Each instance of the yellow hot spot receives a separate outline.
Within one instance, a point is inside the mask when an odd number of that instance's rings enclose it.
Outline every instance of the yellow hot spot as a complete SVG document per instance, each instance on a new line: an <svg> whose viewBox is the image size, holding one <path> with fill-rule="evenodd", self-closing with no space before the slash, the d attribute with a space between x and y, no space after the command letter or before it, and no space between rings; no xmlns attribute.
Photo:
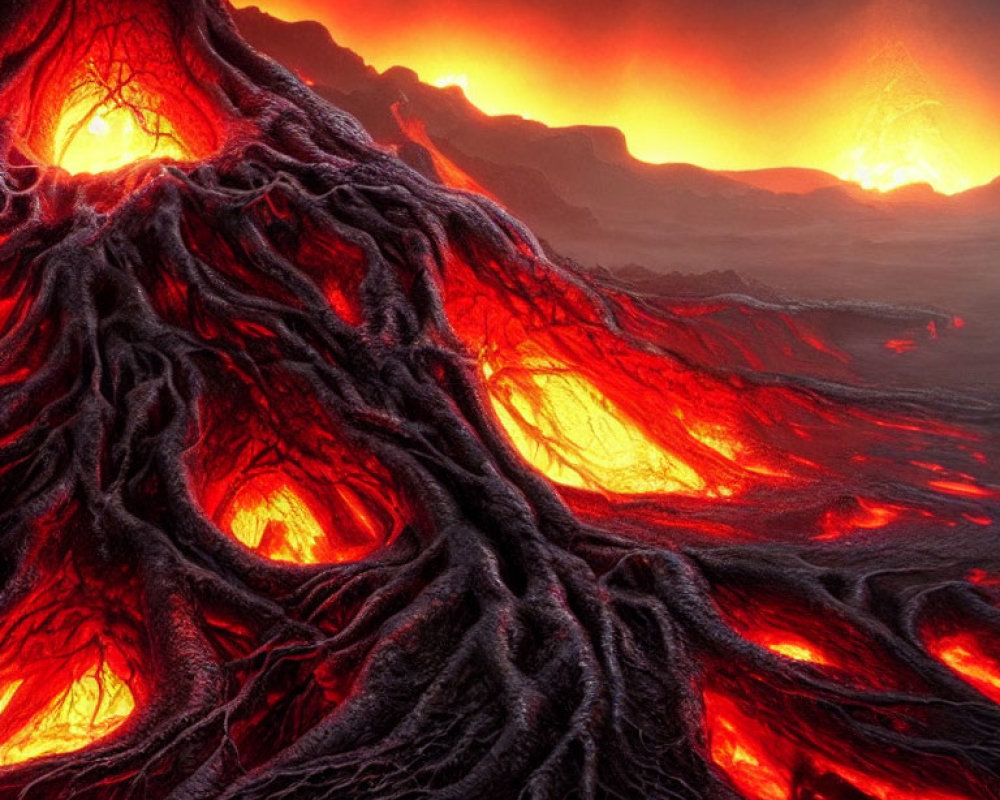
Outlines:
<svg viewBox="0 0 1000 800"><path fill-rule="evenodd" d="M174 136L172 130L159 118L140 115L129 106L104 105L94 108L91 99L85 98L65 109L58 123L55 138L55 163L72 174L88 173L95 174L113 170L138 161L156 158L183 160L187 155Z"/></svg>
<svg viewBox="0 0 1000 800"><path fill-rule="evenodd" d="M326 538L325 532L302 498L287 485L263 492L251 486L246 487L234 500L230 529L235 538L248 547L273 560L307 564L321 563L320 551Z"/></svg>
<svg viewBox="0 0 1000 800"><path fill-rule="evenodd" d="M7 766L50 755L77 751L113 733L130 717L135 707L135 699L128 685L106 664L102 664L75 681L38 713L21 729L0 746L0 766ZM6 706L19 688L19 684L12 684L13 690L8 685L0 699L0 709Z"/></svg>
<svg viewBox="0 0 1000 800"><path fill-rule="evenodd" d="M710 717L711 757L714 763L721 767L744 794L757 800L788 800L787 782L775 763L769 760L760 740L754 737L753 732L741 730L736 720L728 718L714 707L715 703L711 696L706 696L706 704Z"/></svg>
<svg viewBox="0 0 1000 800"><path fill-rule="evenodd" d="M765 632L749 638L772 652L793 660L825 666L830 666L830 661L826 655L806 640L790 634L780 633L769 633Z"/></svg>
<svg viewBox="0 0 1000 800"><path fill-rule="evenodd" d="M860 184L865 189L888 191L907 184L928 183L941 193L953 194L970 188L971 182L962 170L958 157L943 136L940 119L946 112L940 99L934 95L922 70L902 42L884 48L870 63L869 88L867 111L858 130L856 145L845 155L846 166L840 177Z"/></svg>
<svg viewBox="0 0 1000 800"><path fill-rule="evenodd" d="M768 649L775 653L794 660L819 664L827 664L826 659L819 653L815 649L803 644L791 642L778 642L767 645Z"/></svg>
<svg viewBox="0 0 1000 800"><path fill-rule="evenodd" d="M693 492L705 491L707 485L697 472L680 458L664 450L613 405L593 383L571 369L550 360L527 359L518 365L496 369L489 365L483 367L491 402L498 419L512 442L528 463L551 480L564 486L623 494Z"/></svg>
<svg viewBox="0 0 1000 800"><path fill-rule="evenodd" d="M947 645L938 652L941 660L954 671L971 681L1000 692L1000 666L988 659L980 653L975 653L965 646L957 643Z"/></svg>
<svg viewBox="0 0 1000 800"><path fill-rule="evenodd" d="M6 685L0 692L0 716L2 714L20 687L23 683L23 681L17 680Z"/></svg>

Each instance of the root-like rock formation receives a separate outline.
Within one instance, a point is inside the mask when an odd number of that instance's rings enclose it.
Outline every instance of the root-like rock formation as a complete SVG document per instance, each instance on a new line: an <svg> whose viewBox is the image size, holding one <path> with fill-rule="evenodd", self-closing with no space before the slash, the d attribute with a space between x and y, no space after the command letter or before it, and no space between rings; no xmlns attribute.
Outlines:
<svg viewBox="0 0 1000 800"><path fill-rule="evenodd" d="M2 14L3 185L0 256L0 796L14 798L732 798L1000 798L1000 564L992 521L999 494L989 483L994 411L938 398L851 387L843 359L799 325L795 307L762 306L744 298L675 303L606 289L544 259L531 235L488 199L431 184L373 145L358 125L241 42L217 0L52 0L6 4ZM94 153L85 137L120 135L142 160L114 172L70 175L68 153Z"/></svg>

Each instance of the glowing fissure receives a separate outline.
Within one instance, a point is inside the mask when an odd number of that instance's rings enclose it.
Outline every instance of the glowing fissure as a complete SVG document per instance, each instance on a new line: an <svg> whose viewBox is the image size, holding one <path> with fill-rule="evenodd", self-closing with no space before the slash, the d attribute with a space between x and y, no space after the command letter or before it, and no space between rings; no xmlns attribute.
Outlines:
<svg viewBox="0 0 1000 800"><path fill-rule="evenodd" d="M132 718L144 695L138 615L128 594L133 586L117 568L106 575L118 584L105 590L94 590L95 579L79 567L70 553L52 573L52 582L36 589L5 613L0 630L0 767L9 767L39 758L77 752L112 736ZM69 517L53 517L40 523L41 531L68 524Z"/></svg>
<svg viewBox="0 0 1000 800"><path fill-rule="evenodd" d="M492 198L491 193L446 156L433 142L427 132L424 122L418 118L406 116L400 103L392 105L393 115L404 134L413 142L420 145L430 156L436 173L443 184L454 188L472 192Z"/></svg>
<svg viewBox="0 0 1000 800"><path fill-rule="evenodd" d="M8 766L49 755L69 753L79 750L113 733L127 721L135 709L135 699L127 683L104 662L93 666L84 674L62 689L20 729L0 743L0 766ZM0 715L16 694L24 681L16 681L0 692Z"/></svg>
<svg viewBox="0 0 1000 800"><path fill-rule="evenodd" d="M839 786L842 791L852 788L879 800L964 800L967 796L929 788L919 788L897 779L877 775L858 767L855 762L848 766L808 747L798 745L790 738L777 734L748 714L734 698L706 689L703 696L711 758L746 800L794 800L801 797L826 796L816 783ZM836 744L825 742L832 750Z"/></svg>
<svg viewBox="0 0 1000 800"><path fill-rule="evenodd" d="M622 494L692 492L702 492L707 484L690 465L659 447L644 434L638 423L631 421L610 403L593 384L577 372L551 360L526 359L517 364L495 369L487 362L483 368L492 404L500 422L521 454L540 472L560 485Z"/></svg>
<svg viewBox="0 0 1000 800"><path fill-rule="evenodd" d="M943 663L985 695L995 702L1000 704L1000 648L995 657L991 657L984 649L980 638L970 633L956 633L950 635L929 637L928 650Z"/></svg>
<svg viewBox="0 0 1000 800"><path fill-rule="evenodd" d="M817 645L794 633L786 632L769 631L763 630L747 637L756 643L777 654L793 660L827 666L832 664L831 660Z"/></svg>

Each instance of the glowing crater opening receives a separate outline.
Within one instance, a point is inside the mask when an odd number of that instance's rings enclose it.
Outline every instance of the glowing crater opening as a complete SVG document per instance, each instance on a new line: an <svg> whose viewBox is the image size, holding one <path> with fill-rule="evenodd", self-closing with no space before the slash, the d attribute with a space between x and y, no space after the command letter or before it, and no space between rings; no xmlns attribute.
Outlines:
<svg viewBox="0 0 1000 800"><path fill-rule="evenodd" d="M67 684L0 744L0 766L9 766L50 755L75 752L112 734L128 720L136 706L135 698L127 683L106 663L96 663L84 674ZM20 695L29 690L24 680L15 680L0 688L0 725L3 729L19 720L7 717L22 717L24 709L19 706Z"/></svg>
<svg viewBox="0 0 1000 800"><path fill-rule="evenodd" d="M97 174L112 171L137 162L153 159L191 160L194 154L182 137L167 112L180 113L176 100L170 105L161 91L152 89L159 84L149 73L135 69L122 58L107 61L93 58L80 67L61 98L52 100L56 108L51 151L52 163L72 174Z"/></svg>
<svg viewBox="0 0 1000 800"><path fill-rule="evenodd" d="M367 541L350 544L332 541L318 518L321 514L312 508L304 493L280 474L262 474L254 477L239 488L223 515L221 526L243 545L270 560L301 564L342 563L356 561L366 556L380 544L384 537L380 525L374 520L361 500L347 487L338 485L333 487L341 504L350 510L355 526Z"/></svg>
<svg viewBox="0 0 1000 800"><path fill-rule="evenodd" d="M815 664L821 666L831 666L833 661L819 648L804 638L790 633L763 631L754 636L748 637L757 644L781 656L797 661Z"/></svg>
<svg viewBox="0 0 1000 800"><path fill-rule="evenodd" d="M71 174L97 174L115 170L139 161L154 159L186 160L190 157L179 141L170 124L161 117L147 114L129 105L106 103L94 106L84 98L65 109L58 123L56 134L55 163Z"/></svg>

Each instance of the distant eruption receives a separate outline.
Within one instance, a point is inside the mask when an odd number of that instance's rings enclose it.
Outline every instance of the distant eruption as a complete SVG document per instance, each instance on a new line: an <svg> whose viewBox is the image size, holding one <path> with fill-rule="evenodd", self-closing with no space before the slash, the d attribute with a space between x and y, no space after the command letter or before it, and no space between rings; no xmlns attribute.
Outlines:
<svg viewBox="0 0 1000 800"><path fill-rule="evenodd" d="M971 188L972 183L964 173L959 159L942 134L941 117L946 111L934 94L925 75L903 42L896 42L879 52L870 62L868 87L858 104L865 110L858 130L857 143L845 156L848 165L840 174L843 179L855 182L867 189L886 191L908 184L927 183L942 193L953 194Z"/></svg>
<svg viewBox="0 0 1000 800"><path fill-rule="evenodd" d="M913 49L885 20L861 19L857 33L835 49L794 44L798 59L781 74L764 73L746 44L722 51L718 41L644 27L634 20L598 38L575 39L573 31L559 29L543 8L528 13L514 4L492 12L473 3L403 9L395 16L385 14L389 0L364 5L297 0L237 0L236 7L255 5L284 19L314 19L327 24L338 43L352 48L381 71L398 64L415 69L428 84L459 86L473 103L489 114L516 114L556 126L587 124L614 126L625 133L632 155L649 162L683 162L721 171L799 166L823 170L872 190L886 191L909 183L926 183L949 195L993 180L1000 172L1000 152L994 146L998 130L997 112L989 98L976 96L962 67L925 48ZM761 34L743 30L741 36L764 39Z"/></svg>

